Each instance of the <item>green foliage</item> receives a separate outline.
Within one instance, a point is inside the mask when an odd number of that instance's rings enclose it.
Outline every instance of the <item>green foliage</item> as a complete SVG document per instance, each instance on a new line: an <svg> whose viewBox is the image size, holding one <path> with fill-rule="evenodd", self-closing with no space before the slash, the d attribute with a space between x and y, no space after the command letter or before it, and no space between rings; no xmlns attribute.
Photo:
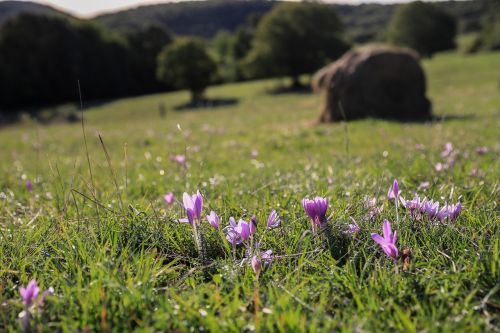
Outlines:
<svg viewBox="0 0 500 333"><path fill-rule="evenodd" d="M497 4L488 14L484 19L482 24L482 28L480 32L476 38L473 43L471 43L466 51L470 53L479 51L496 50L500 49L500 4Z"/></svg>
<svg viewBox="0 0 500 333"><path fill-rule="evenodd" d="M281 3L275 7L260 21L255 36L252 50L248 56L249 71L256 76L276 75L293 77L294 85L298 83L299 75L314 71L328 62L337 58L349 48L341 38L342 25L334 9L326 5L314 3Z"/></svg>
<svg viewBox="0 0 500 333"><path fill-rule="evenodd" d="M176 112L172 108L190 97L185 91L115 100L86 110L85 119L92 181L79 123L42 126L29 122L0 130L0 332L19 332L18 315L23 309L17 289L35 277L44 290L52 286L56 292L44 304L43 313L35 318L35 332L240 332L244 331L267 332L495 332L499 322L500 228L498 221L498 109L500 98L496 68L500 68L499 52L464 57L453 53L443 53L424 61L435 112L444 119L435 122L403 124L379 120L362 120L346 124L310 126L319 111L320 96L308 94L286 94L272 97L262 92L277 82L275 79L209 87L207 95L214 98L234 97L240 99L239 105L192 112ZM213 209L221 216L223 226L227 225L229 216L245 218L257 214L260 249L271 249L277 257L257 282L240 246L235 260L222 230L216 231L204 220L201 224L208 250L209 263L199 263L189 225L176 222L186 214L178 204L167 206L161 197L171 190L180 200L183 192L193 193L198 187L205 197L204 215ZM396 220L395 207L386 200L387 189L395 177L400 181L401 195L412 197L415 193L442 201L461 201L465 209L455 225L433 225L424 220L415 221L401 208L399 212L398 246L412 250L409 270L397 270L370 238L370 232L380 233L383 219ZM331 251L319 247L312 236L300 202L304 196L326 196L330 199ZM459 153L453 168L437 172L433 165L442 160L441 151L448 140ZM383 214L369 221L363 202L365 195L376 197ZM264 231L266 217L271 209L276 209L283 222L278 229ZM353 238L343 235L351 216L360 224L361 232ZM186 154L186 169L168 160L169 155ZM101 132L112 164L108 162L94 131ZM474 151L476 146L488 146L489 152L479 157ZM160 118L158 104L164 102L169 116ZM26 191L26 178L34 181L33 192ZM430 182L429 189L418 189L420 182ZM425 145L424 152L414 149L416 143Z"/></svg>
<svg viewBox="0 0 500 333"><path fill-rule="evenodd" d="M412 48L419 52L422 56L429 57L435 53L441 51L455 48L456 21L454 17L430 3L425 3L420 1L416 1L405 5L401 5L396 11L389 25L387 35L388 41L396 45L404 46Z"/></svg>
<svg viewBox="0 0 500 333"><path fill-rule="evenodd" d="M157 77L161 80L178 88L185 88L191 91L193 101L202 97L204 90L212 81L217 69L214 61L207 52L205 46L201 40L189 38L179 38L173 43L162 50L158 57Z"/></svg>

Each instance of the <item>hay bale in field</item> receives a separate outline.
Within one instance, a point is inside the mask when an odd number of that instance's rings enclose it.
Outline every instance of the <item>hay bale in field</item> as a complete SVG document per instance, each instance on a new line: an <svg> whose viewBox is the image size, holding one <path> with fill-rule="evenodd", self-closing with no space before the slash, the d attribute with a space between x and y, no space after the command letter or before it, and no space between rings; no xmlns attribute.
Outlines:
<svg viewBox="0 0 500 333"><path fill-rule="evenodd" d="M431 102L425 97L426 87L425 74L419 62L418 54L410 49L376 46L355 49L347 53L337 61L319 70L314 76L312 83L313 90L325 93L325 104L320 118L320 122L327 122L370 117L401 119L423 119L431 117Z"/></svg>

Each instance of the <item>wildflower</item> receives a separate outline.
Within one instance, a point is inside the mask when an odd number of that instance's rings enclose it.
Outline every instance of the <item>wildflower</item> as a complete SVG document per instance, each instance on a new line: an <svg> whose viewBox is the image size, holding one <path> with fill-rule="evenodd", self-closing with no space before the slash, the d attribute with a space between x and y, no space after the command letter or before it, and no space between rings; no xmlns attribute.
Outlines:
<svg viewBox="0 0 500 333"><path fill-rule="evenodd" d="M438 162L435 166L436 171L441 172L444 168L445 170L445 165L444 165L440 162Z"/></svg>
<svg viewBox="0 0 500 333"><path fill-rule="evenodd" d="M444 149L441 154L442 157L446 157L450 156L454 149L453 150L453 146L451 142L447 142L445 145Z"/></svg>
<svg viewBox="0 0 500 333"><path fill-rule="evenodd" d="M383 237L378 234L374 233L371 234L372 239L379 244L386 255L394 259L398 258L398 250L395 244L397 239L397 231L393 234L391 229L391 225L389 221L385 218L383 225Z"/></svg>
<svg viewBox="0 0 500 333"><path fill-rule="evenodd" d="M272 229L279 226L281 222L277 214L276 210L272 210L268 217L267 222L267 227L268 229Z"/></svg>
<svg viewBox="0 0 500 333"><path fill-rule="evenodd" d="M258 151L256 149L252 149L251 152L251 157L255 159L255 157L256 159L258 155Z"/></svg>
<svg viewBox="0 0 500 333"><path fill-rule="evenodd" d="M488 148L483 146L478 146L480 147L476 147L475 152L479 155L483 155L487 153L488 152Z"/></svg>
<svg viewBox="0 0 500 333"><path fill-rule="evenodd" d="M253 256L251 260L251 264L252 268L254 271L257 277L258 278L260 274L262 266L261 260L256 256Z"/></svg>
<svg viewBox="0 0 500 333"><path fill-rule="evenodd" d="M20 287L19 291L24 304L27 307L31 306L34 302L34 301L38 296L40 290L37 284L36 280L31 280L26 287L27 288L21 287Z"/></svg>
<svg viewBox="0 0 500 333"><path fill-rule="evenodd" d="M377 216L382 212L383 206L382 204L379 208L376 205L376 199L375 197L371 198L369 196L365 196L363 204L365 209L367 209L369 214L368 215L365 219L369 220Z"/></svg>
<svg viewBox="0 0 500 333"><path fill-rule="evenodd" d="M251 236L252 235L256 232L257 226L257 219L255 215L253 215L250 220L249 227L249 231Z"/></svg>
<svg viewBox="0 0 500 333"><path fill-rule="evenodd" d="M184 191L183 197L183 201L184 207L186 211L187 216L187 220L192 226L195 221L200 221L203 204L203 198L201 194L198 189L197 193L191 196ZM184 222L184 220L180 222Z"/></svg>
<svg viewBox="0 0 500 333"><path fill-rule="evenodd" d="M427 182L421 182L418 187L418 190L424 190L429 188L430 186L430 182L426 181Z"/></svg>
<svg viewBox="0 0 500 333"><path fill-rule="evenodd" d="M228 230L226 236L226 240L233 245L237 245L242 243L244 241L249 239L251 235L250 231L250 227L249 223L240 219L237 225L235 222L235 218L231 217L230 216Z"/></svg>
<svg viewBox="0 0 500 333"><path fill-rule="evenodd" d="M211 214L206 216L207 220L212 226L215 230L218 230L219 228L219 224L220 220L218 215L213 211L212 211L209 213Z"/></svg>
<svg viewBox="0 0 500 333"><path fill-rule="evenodd" d="M185 155L179 154L178 155L174 155L174 156L170 158L173 161L181 165L185 165L186 159Z"/></svg>
<svg viewBox="0 0 500 333"><path fill-rule="evenodd" d="M402 197L400 197L400 201L405 208L410 211L410 212L414 217L415 215L415 211L420 212L421 204L420 198L417 196L415 196L413 200L406 200Z"/></svg>
<svg viewBox="0 0 500 333"><path fill-rule="evenodd" d="M33 188L33 183L29 180L27 180L26 184L26 188L28 192L32 192Z"/></svg>
<svg viewBox="0 0 500 333"><path fill-rule="evenodd" d="M393 199L397 199L399 196L399 187L398 182L399 181L395 180L394 181L388 192L388 199L393 200Z"/></svg>
<svg viewBox="0 0 500 333"><path fill-rule="evenodd" d="M352 222L353 223L348 224L347 228L348 229L344 231L344 234L348 235L352 235L351 236L357 233L361 230L359 226L355 220L351 217L350 218Z"/></svg>
<svg viewBox="0 0 500 333"><path fill-rule="evenodd" d="M170 205L174 202L175 198L175 196L172 192L168 192L170 193L167 193L164 197L165 202L169 205Z"/></svg>
<svg viewBox="0 0 500 333"><path fill-rule="evenodd" d="M415 143L415 148L417 151L421 151L425 150L425 146L423 144L419 143L417 143L416 145Z"/></svg>
<svg viewBox="0 0 500 333"><path fill-rule="evenodd" d="M439 211L439 202L435 202L431 200L424 202L424 208L429 218L430 219L434 219Z"/></svg>
<svg viewBox="0 0 500 333"><path fill-rule="evenodd" d="M272 260L272 250L268 250L260 252L260 256L261 260L265 263L266 267L271 264Z"/></svg>
<svg viewBox="0 0 500 333"><path fill-rule="evenodd" d="M328 207L328 198L317 197L313 199L304 198L302 202L305 212L311 220L313 227L317 227L325 225L327 221L326 214Z"/></svg>
<svg viewBox="0 0 500 333"><path fill-rule="evenodd" d="M448 217L452 223L454 223L458 217L462 209L462 207L461 203L458 203L454 205L448 205Z"/></svg>

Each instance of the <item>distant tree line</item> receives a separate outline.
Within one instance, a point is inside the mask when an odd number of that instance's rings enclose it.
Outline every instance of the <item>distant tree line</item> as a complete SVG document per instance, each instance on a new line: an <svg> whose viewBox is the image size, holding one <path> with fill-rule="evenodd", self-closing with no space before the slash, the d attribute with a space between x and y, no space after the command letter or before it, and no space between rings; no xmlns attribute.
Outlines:
<svg viewBox="0 0 500 333"><path fill-rule="evenodd" d="M78 99L77 80L80 81L85 99L90 100L159 91L167 87L156 79L156 56L163 47L172 41L172 37L162 29L153 27L123 35L114 34L93 23L41 15L22 14L4 24L0 31L0 109L12 109L29 106L74 101Z"/></svg>
<svg viewBox="0 0 500 333"><path fill-rule="evenodd" d="M344 27L334 6L311 2L297 3L283 2L276 5L273 1L271 10L262 15L258 13L247 16L245 21L232 31L222 30L211 40L174 36L161 25L152 24L119 30L110 30L93 21L84 21L60 15L52 16L28 14L21 14L0 25L0 112L4 114L36 106L78 101L77 79L80 81L84 100L93 100L179 89L189 89L193 100L202 99L205 88L212 83L278 76L289 77L294 86L300 85L300 75L310 73L338 58L354 44L346 37ZM454 48L454 39L458 28L456 18L438 4L416 2L399 6L392 16L387 31L377 38L398 45L410 47L429 57L436 52ZM497 45L498 15L491 12L489 18L484 20L482 44ZM222 3L215 0L212 5Z"/></svg>

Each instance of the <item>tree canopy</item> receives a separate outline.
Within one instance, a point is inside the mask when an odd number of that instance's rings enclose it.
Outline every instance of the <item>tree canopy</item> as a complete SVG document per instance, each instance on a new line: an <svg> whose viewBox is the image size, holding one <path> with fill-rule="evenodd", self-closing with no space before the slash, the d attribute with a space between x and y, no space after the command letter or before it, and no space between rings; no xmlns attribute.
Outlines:
<svg viewBox="0 0 500 333"><path fill-rule="evenodd" d="M164 82L178 88L185 88L191 91L193 101L201 98L205 89L212 81L217 69L216 64L207 51L204 44L201 40L193 38L179 38L160 52L158 59L157 77Z"/></svg>
<svg viewBox="0 0 500 333"><path fill-rule="evenodd" d="M404 46L412 48L419 52L422 56L429 57L437 52L455 48L456 22L454 17L431 3L425 3L420 1L416 1L399 7L392 18L388 28L387 37L390 42L396 45Z"/></svg>
<svg viewBox="0 0 500 333"><path fill-rule="evenodd" d="M264 16L257 27L252 50L248 56L249 70L258 76L273 75L290 76L293 80L294 84L298 84L299 75L314 71L329 61L337 58L349 48L341 37L342 25L333 7L316 3L281 3L273 8L268 14Z"/></svg>

